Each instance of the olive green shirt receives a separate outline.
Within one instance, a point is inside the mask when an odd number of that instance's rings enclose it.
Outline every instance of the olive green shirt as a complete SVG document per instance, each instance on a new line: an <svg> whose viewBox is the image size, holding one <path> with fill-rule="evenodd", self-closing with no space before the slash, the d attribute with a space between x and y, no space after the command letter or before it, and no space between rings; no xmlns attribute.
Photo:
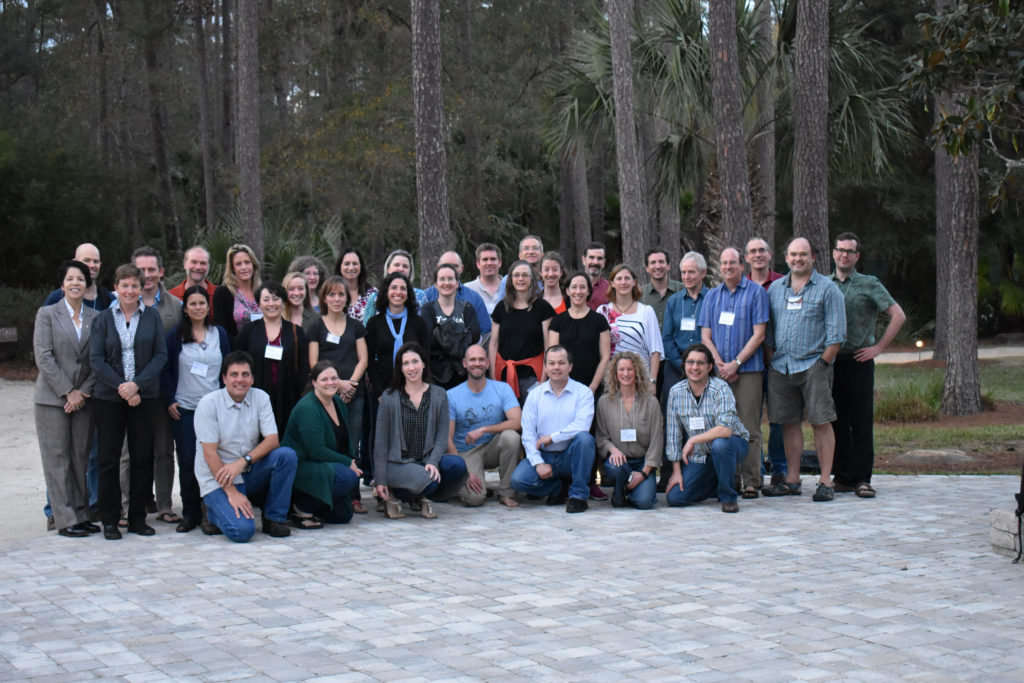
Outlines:
<svg viewBox="0 0 1024 683"><path fill-rule="evenodd" d="M654 308L657 319L660 327L663 324L665 311L668 300L673 294L686 289L682 282L673 280L670 277L664 295L660 295L654 288L652 283L648 282L642 289L641 302Z"/></svg>
<svg viewBox="0 0 1024 683"><path fill-rule="evenodd" d="M878 313L886 310L896 303L894 299L876 277L860 273L854 270L845 281L839 279L837 273L830 274L830 278L843 294L845 301L847 324L847 337L840 349L839 354L850 354L860 349L874 345L876 341L875 334Z"/></svg>

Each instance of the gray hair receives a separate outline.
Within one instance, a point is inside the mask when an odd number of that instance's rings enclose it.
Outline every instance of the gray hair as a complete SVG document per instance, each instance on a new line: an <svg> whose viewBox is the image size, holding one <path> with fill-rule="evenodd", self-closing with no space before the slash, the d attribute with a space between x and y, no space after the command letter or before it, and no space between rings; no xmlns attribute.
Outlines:
<svg viewBox="0 0 1024 683"><path fill-rule="evenodd" d="M415 266L413 257L408 251L401 249L397 249L390 252L385 261L384 268L384 276L388 275L388 270L394 258L398 256L404 256L409 260L410 266L410 282L414 280L415 276Z"/></svg>
<svg viewBox="0 0 1024 683"><path fill-rule="evenodd" d="M704 256L694 251L690 251L683 255L680 261L680 267L684 261L693 261L701 271L707 271L707 264Z"/></svg>

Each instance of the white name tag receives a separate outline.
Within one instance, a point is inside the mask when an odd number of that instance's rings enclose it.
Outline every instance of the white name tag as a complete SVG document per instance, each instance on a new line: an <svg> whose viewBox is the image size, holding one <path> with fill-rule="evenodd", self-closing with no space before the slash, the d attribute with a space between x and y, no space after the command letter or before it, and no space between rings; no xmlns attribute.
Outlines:
<svg viewBox="0 0 1024 683"><path fill-rule="evenodd" d="M620 429L620 442L627 443L634 442L637 440L636 433L636 429Z"/></svg>
<svg viewBox="0 0 1024 683"><path fill-rule="evenodd" d="M268 344L265 348L265 352L264 356L268 359L280 361L283 356L283 347L279 346L273 346Z"/></svg>
<svg viewBox="0 0 1024 683"><path fill-rule="evenodd" d="M797 297L795 298L789 298L787 301L787 310L802 310L802 297Z"/></svg>
<svg viewBox="0 0 1024 683"><path fill-rule="evenodd" d="M720 325L728 326L732 326L734 324L735 314L734 312L722 311L720 314L719 321L718 321Z"/></svg>
<svg viewBox="0 0 1024 683"><path fill-rule="evenodd" d="M207 363L200 362L198 361L194 361L191 366L190 373L204 378L207 374L209 367Z"/></svg>
<svg viewBox="0 0 1024 683"><path fill-rule="evenodd" d="M701 431L705 430L705 422L703 416L689 418L688 423L688 431Z"/></svg>
<svg viewBox="0 0 1024 683"><path fill-rule="evenodd" d="M684 318L681 320L680 329L682 331L694 331L696 328L696 322L695 318Z"/></svg>
<svg viewBox="0 0 1024 683"><path fill-rule="evenodd" d="M261 313L250 313L249 316L249 320L252 321L257 321L263 318L263 314Z"/></svg>
<svg viewBox="0 0 1024 683"><path fill-rule="evenodd" d="M326 339L328 343L336 344L340 344L340 336L334 334L328 333Z"/></svg>

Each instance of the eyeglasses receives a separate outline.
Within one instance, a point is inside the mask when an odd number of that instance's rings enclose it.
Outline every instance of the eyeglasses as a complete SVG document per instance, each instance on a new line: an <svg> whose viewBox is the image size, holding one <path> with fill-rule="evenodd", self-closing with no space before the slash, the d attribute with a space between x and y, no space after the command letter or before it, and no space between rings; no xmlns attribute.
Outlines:
<svg viewBox="0 0 1024 683"><path fill-rule="evenodd" d="M834 249L835 252L849 256L857 254L857 250L853 249L848 249L836 247Z"/></svg>
<svg viewBox="0 0 1024 683"><path fill-rule="evenodd" d="M513 278L530 278L532 274L528 273L514 273L510 276Z"/></svg>

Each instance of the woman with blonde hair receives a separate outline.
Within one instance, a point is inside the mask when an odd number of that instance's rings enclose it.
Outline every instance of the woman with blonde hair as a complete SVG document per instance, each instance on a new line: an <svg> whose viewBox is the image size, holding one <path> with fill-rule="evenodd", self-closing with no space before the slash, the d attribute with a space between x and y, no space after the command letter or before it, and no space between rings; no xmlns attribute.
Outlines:
<svg viewBox="0 0 1024 683"><path fill-rule="evenodd" d="M223 284L216 289L213 296L213 318L215 324L225 329L231 339L235 338L239 329L244 323L257 320L262 316L256 294L261 284L260 265L252 249L245 244L235 244L227 249Z"/></svg>
<svg viewBox="0 0 1024 683"><path fill-rule="evenodd" d="M314 311L311 302L310 290L305 275L300 272L289 272L283 277L282 284L287 294L284 315L285 319L303 328L308 337L314 323L319 319L319 315ZM311 361L310 366L316 363Z"/></svg>
<svg viewBox="0 0 1024 683"><path fill-rule="evenodd" d="M598 401L595 413L595 438L597 457L605 460L602 472L602 481L613 483L612 507L624 507L628 498L638 509L650 509L654 507L656 496L656 482L653 473L660 465L664 448L663 418L646 365L639 355L630 351L620 351L613 356L605 377L605 392Z"/></svg>

